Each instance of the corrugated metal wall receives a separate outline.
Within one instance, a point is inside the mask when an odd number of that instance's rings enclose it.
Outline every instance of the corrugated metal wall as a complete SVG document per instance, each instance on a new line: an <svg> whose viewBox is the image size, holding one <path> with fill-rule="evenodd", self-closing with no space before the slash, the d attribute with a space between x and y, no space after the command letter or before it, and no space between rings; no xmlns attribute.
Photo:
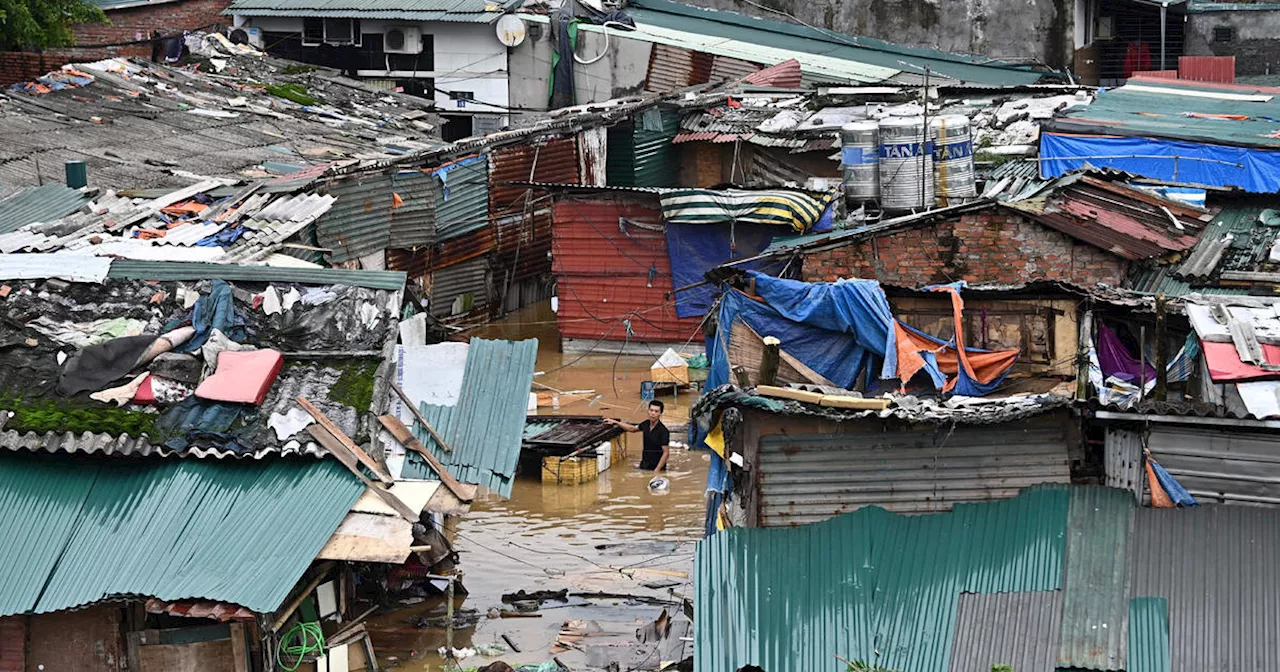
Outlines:
<svg viewBox="0 0 1280 672"><path fill-rule="evenodd" d="M551 207L542 207L528 214L518 213L497 219L495 223L497 238L497 269L501 269L501 273L495 273L495 278L505 282L523 280L551 273L552 227Z"/></svg>
<svg viewBox="0 0 1280 672"><path fill-rule="evenodd" d="M636 186L633 160L635 149L634 127L631 122L627 121L608 128L606 142L606 174L607 184L611 186Z"/></svg>
<svg viewBox="0 0 1280 672"><path fill-rule="evenodd" d="M1057 412L1015 423L947 428L930 426L886 427L879 418L842 424L840 434L762 435L757 469L760 485L760 525L768 527L808 524L874 504L898 512L949 511L955 503L1014 497L1022 488L1039 483L1070 483L1066 433L1066 415Z"/></svg>
<svg viewBox="0 0 1280 672"><path fill-rule="evenodd" d="M1136 508L1130 567L1132 597L1167 597L1172 669L1177 672L1280 670L1280 647L1275 640L1280 614L1280 510L1260 507L1211 505L1182 509Z"/></svg>
<svg viewBox="0 0 1280 672"><path fill-rule="evenodd" d="M748 61L724 56L714 56L710 76L711 81L725 80L731 82L736 81L762 68L762 66Z"/></svg>
<svg viewBox="0 0 1280 672"><path fill-rule="evenodd" d="M1136 500L1141 501L1143 489L1143 468L1142 464L1143 446L1143 432L1114 427L1108 427L1106 431L1104 460L1107 486L1130 491L1134 494Z"/></svg>
<svg viewBox="0 0 1280 672"><path fill-rule="evenodd" d="M631 313L632 341L684 342L693 336L696 342L702 340L699 318L677 318L674 303L666 295L672 288L670 264L656 196L632 197L613 196L584 199L559 198L553 206L553 267L558 283L559 309L557 314L561 335L567 338L601 339L624 341L628 338L623 320ZM620 218L630 222L620 228Z"/></svg>
<svg viewBox="0 0 1280 672"><path fill-rule="evenodd" d="M1231 431L1209 429L1164 427L1150 430L1148 445L1153 457L1163 466L1200 502L1238 502L1280 505L1280 491L1275 484L1280 483L1280 442L1274 434L1244 432L1232 427Z"/></svg>
<svg viewBox="0 0 1280 672"><path fill-rule="evenodd" d="M634 174L633 185L638 186L654 187L661 186L675 186L679 178L679 170L676 149L672 142L679 130L680 114L673 110L660 110L653 108L647 110L635 121L632 160Z"/></svg>
<svg viewBox="0 0 1280 672"><path fill-rule="evenodd" d="M995 664L1009 665L1016 672L1051 672L1055 669L1061 625L1062 591L1041 591L992 594L963 593L959 596L949 672L990 672Z"/></svg>
<svg viewBox="0 0 1280 672"><path fill-rule="evenodd" d="M484 228L489 225L488 211L489 173L488 163L485 154L458 160L446 167L437 168L432 179L437 181L436 219L437 239L441 241L452 240ZM444 175L444 180L440 181L440 175Z"/></svg>
<svg viewBox="0 0 1280 672"><path fill-rule="evenodd" d="M441 318L487 308L491 292L490 287L488 258L479 257L474 259L435 270L431 272L430 300L429 309L432 315ZM463 305L455 306L455 300L464 296Z"/></svg>
<svg viewBox="0 0 1280 672"><path fill-rule="evenodd" d="M656 93L670 92L696 84L708 83L712 74L714 57L708 54L668 45L655 44L651 50L649 67L645 87L645 92Z"/></svg>
<svg viewBox="0 0 1280 672"><path fill-rule="evenodd" d="M431 178L417 171L408 171L398 174L370 174L331 180L321 190L338 198L332 208L316 222L316 237L320 246L331 250L328 255L331 262L341 263L384 250L390 244L393 225L404 246L430 244L434 237L434 200L436 192ZM398 194L404 203L399 208L394 207L393 194Z"/></svg>
<svg viewBox="0 0 1280 672"><path fill-rule="evenodd" d="M1134 501L1124 491L1095 486L1073 488L1068 518L1067 561L1063 583L1064 594L1061 643L1057 660L1057 668L1119 671L1125 669L1127 662L1129 600L1127 567L1133 528Z"/></svg>
<svg viewBox="0 0 1280 672"><path fill-rule="evenodd" d="M490 154L490 212L495 216L525 210L528 188L507 182L536 182L580 184L576 136L551 140L539 145L523 145L496 150Z"/></svg>
<svg viewBox="0 0 1280 672"><path fill-rule="evenodd" d="M1186 80L1225 83L1235 83L1235 56L1183 56L1178 59L1178 78Z"/></svg>

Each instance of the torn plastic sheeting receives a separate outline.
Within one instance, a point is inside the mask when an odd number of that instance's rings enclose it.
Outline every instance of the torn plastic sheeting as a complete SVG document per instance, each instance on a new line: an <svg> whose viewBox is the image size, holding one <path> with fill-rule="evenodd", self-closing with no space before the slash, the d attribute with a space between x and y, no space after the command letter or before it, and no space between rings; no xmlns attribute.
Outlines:
<svg viewBox="0 0 1280 672"><path fill-rule="evenodd" d="M452 406L457 405L461 392L469 345L465 343L446 342L432 345L414 346L398 346L396 353L396 382L411 400L417 405ZM416 418L397 395L395 401L395 415L410 428Z"/></svg>
<svg viewBox="0 0 1280 672"><path fill-rule="evenodd" d="M395 296L394 292L336 285L324 288L324 296L330 300L318 305L309 304L308 298L316 296L309 291L301 296L300 302L290 310L268 316L260 310L245 311L245 319L260 345L288 352L309 351L347 352L381 350L390 338L398 322L387 308Z"/></svg>

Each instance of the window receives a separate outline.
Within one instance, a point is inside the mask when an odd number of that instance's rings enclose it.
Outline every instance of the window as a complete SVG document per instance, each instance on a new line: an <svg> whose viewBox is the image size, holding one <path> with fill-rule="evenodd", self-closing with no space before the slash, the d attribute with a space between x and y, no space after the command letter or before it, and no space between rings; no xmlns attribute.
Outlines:
<svg viewBox="0 0 1280 672"><path fill-rule="evenodd" d="M360 34L358 21L350 19L324 19L325 42L329 44L342 45L359 43L358 37Z"/></svg>
<svg viewBox="0 0 1280 672"><path fill-rule="evenodd" d="M324 39L324 20L319 18L303 18L302 44L309 46L316 46L322 43Z"/></svg>
<svg viewBox="0 0 1280 672"><path fill-rule="evenodd" d="M1235 28L1228 26L1218 26L1213 29L1213 41L1217 43L1232 42L1235 38Z"/></svg>

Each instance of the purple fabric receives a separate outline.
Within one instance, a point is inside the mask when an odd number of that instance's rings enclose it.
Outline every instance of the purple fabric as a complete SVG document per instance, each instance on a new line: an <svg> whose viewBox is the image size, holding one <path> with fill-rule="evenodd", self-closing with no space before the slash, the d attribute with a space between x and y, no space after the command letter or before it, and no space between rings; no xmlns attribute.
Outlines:
<svg viewBox="0 0 1280 672"><path fill-rule="evenodd" d="M1142 378L1143 365L1141 361L1132 357L1114 330L1107 325L1099 323L1098 356L1104 378L1114 376L1129 383L1138 384L1143 380L1152 382L1156 377L1156 369L1151 365L1147 363L1145 378Z"/></svg>

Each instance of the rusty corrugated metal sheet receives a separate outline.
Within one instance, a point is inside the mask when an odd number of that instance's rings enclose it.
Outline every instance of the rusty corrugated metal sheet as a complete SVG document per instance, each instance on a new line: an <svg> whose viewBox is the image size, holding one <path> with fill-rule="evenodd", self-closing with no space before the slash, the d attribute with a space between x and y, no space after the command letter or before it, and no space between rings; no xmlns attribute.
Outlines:
<svg viewBox="0 0 1280 672"><path fill-rule="evenodd" d="M467 234L429 246L412 249L387 249L386 265L388 270L405 272L409 278L418 278L430 271L455 264L493 252L496 248L496 229L492 224Z"/></svg>
<svg viewBox="0 0 1280 672"><path fill-rule="evenodd" d="M469 313L475 310L485 308L492 303L491 296L488 259L484 257L477 257L470 260L432 271L430 286L430 313L441 318ZM458 306L453 305L459 297L463 297L462 305Z"/></svg>
<svg viewBox="0 0 1280 672"><path fill-rule="evenodd" d="M511 281L516 281L551 273L552 227L551 208L544 207L526 215L521 212L495 220L497 239L497 268L502 270L494 276L504 286Z"/></svg>
<svg viewBox="0 0 1280 672"><path fill-rule="evenodd" d="M435 179L418 171L403 171L387 174L370 174L331 180L325 188L328 195L338 198L332 207L316 221L316 235L321 247L330 248L329 259L335 263L348 261L382 251L392 243L403 247L432 242L435 234L435 203L437 190ZM399 195L403 205L395 206L394 195ZM391 237L394 230L397 238L394 242Z"/></svg>
<svg viewBox="0 0 1280 672"><path fill-rule="evenodd" d="M506 183L513 182L535 182L565 184L580 184L576 136L565 138L552 139L544 143L516 146L493 151L490 155L490 214L496 217L514 211L520 211L525 208L527 187Z"/></svg>
<svg viewBox="0 0 1280 672"><path fill-rule="evenodd" d="M656 197L647 198L603 196L594 198L557 200L553 208L553 266L559 289L558 323L563 337L624 341L628 339L623 319L630 319L634 341L684 342L692 336L698 341L702 340L699 318L677 318L673 299L666 297L673 289L665 236L661 228L661 216ZM620 231L620 219L628 220L625 224Z"/></svg>
<svg viewBox="0 0 1280 672"><path fill-rule="evenodd" d="M714 81L724 80L730 82L737 81L762 68L761 65L744 60L723 56L715 56L712 63L710 79Z"/></svg>
<svg viewBox="0 0 1280 672"><path fill-rule="evenodd" d="M1225 83L1235 83L1235 56L1183 56L1179 58L1177 78L1185 80Z"/></svg>
<svg viewBox="0 0 1280 672"><path fill-rule="evenodd" d="M649 68L645 88L645 92L667 92L710 81L715 67L713 55L668 45L655 44L651 50Z"/></svg>

